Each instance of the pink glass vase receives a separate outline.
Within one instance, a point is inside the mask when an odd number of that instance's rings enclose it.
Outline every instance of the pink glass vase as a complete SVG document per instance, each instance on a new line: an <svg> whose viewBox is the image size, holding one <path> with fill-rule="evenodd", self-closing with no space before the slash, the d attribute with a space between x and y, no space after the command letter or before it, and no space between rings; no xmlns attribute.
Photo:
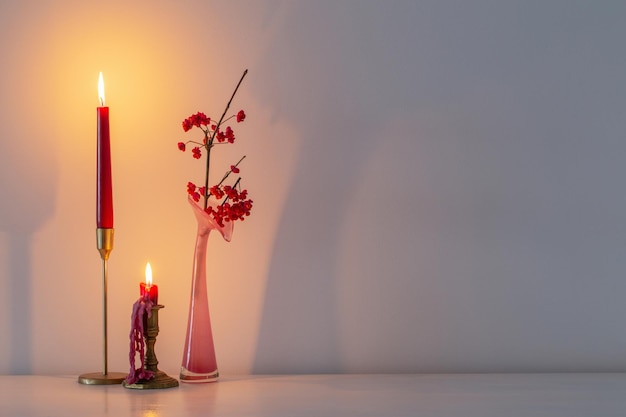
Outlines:
<svg viewBox="0 0 626 417"><path fill-rule="evenodd" d="M233 230L233 222L226 222L224 227L219 226L210 215L189 198L189 201L197 221L197 230L192 279L192 283L189 312L185 344L180 374L180 381L185 382L208 382L215 381L219 375L217 365L212 333L208 302L206 270L207 243L211 231L216 229L226 241L230 241Z"/></svg>

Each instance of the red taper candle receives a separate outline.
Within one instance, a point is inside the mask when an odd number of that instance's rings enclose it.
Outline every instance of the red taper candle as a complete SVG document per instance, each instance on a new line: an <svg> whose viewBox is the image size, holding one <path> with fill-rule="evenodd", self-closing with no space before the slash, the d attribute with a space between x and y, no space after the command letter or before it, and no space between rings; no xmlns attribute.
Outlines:
<svg viewBox="0 0 626 417"><path fill-rule="evenodd" d="M97 108L97 208L97 228L113 228L113 214L112 191L111 166L110 144L109 121L109 108L104 106L105 102L104 97L104 84L102 74L100 72L98 85L99 97L101 106Z"/></svg>

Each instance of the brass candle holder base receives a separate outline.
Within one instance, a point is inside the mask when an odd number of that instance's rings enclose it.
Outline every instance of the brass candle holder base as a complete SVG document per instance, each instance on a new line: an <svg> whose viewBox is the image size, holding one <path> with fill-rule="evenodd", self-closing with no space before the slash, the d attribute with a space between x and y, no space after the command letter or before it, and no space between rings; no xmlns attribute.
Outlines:
<svg viewBox="0 0 626 417"><path fill-rule="evenodd" d="M107 331L108 327L107 320L107 293L108 271L108 260L113 247L114 228L97 228L97 248L100 254L102 261L102 280L103 302L103 372L97 372L82 374L78 377L78 382L82 384L91 385L113 385L122 383L127 375L119 372L108 372L108 344Z"/></svg>
<svg viewBox="0 0 626 417"><path fill-rule="evenodd" d="M162 389L175 387L179 387L179 381L169 376L165 373L159 370L158 369L153 378L149 380L140 380L132 384L127 384L125 381L121 383L125 388L132 389Z"/></svg>
<svg viewBox="0 0 626 417"><path fill-rule="evenodd" d="M154 377L149 380L140 380L132 384L127 384L125 380L121 385L129 389L159 389L170 388L179 386L179 382L158 369L158 361L155 352L154 347L159 330L158 323L158 311L165 306L162 305L153 305L151 311L151 315L149 319L146 314L143 319L144 321L144 336L146 343L146 347L145 366L147 370L154 372Z"/></svg>
<svg viewBox="0 0 626 417"><path fill-rule="evenodd" d="M124 381L126 374L118 372L112 372L105 374L98 372L90 373L83 374L78 377L78 382L82 384L91 385L118 385Z"/></svg>

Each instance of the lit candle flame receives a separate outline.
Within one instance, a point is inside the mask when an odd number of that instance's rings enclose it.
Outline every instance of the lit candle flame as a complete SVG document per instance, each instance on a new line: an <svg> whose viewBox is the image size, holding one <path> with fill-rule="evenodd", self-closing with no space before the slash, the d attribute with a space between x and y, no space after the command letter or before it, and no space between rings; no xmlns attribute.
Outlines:
<svg viewBox="0 0 626 417"><path fill-rule="evenodd" d="M104 107L105 100L104 85L103 76L101 71L99 75L98 87L99 99L102 107Z"/></svg>
<svg viewBox="0 0 626 417"><path fill-rule="evenodd" d="M145 271L146 281L146 285L149 289L152 285L152 270L149 262L148 261L146 267Z"/></svg>

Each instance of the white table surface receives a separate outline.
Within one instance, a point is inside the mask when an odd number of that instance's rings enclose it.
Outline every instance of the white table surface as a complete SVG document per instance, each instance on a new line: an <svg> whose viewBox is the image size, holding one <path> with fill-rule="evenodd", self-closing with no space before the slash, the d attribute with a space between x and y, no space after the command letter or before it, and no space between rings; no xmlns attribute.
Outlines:
<svg viewBox="0 0 626 417"><path fill-rule="evenodd" d="M201 384L182 384L177 388L141 391L125 389L120 386L92 386L78 384L76 376L0 376L0 417L140 416L145 417L176 416L270 416L274 417L325 416L365 416L388 417L398 416L451 417L499 417L534 416L595 417L626 416L626 374L608 374L429 374L407 375L297 375L271 376L224 376L217 383Z"/></svg>

